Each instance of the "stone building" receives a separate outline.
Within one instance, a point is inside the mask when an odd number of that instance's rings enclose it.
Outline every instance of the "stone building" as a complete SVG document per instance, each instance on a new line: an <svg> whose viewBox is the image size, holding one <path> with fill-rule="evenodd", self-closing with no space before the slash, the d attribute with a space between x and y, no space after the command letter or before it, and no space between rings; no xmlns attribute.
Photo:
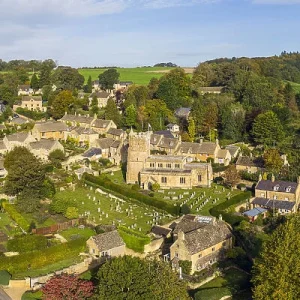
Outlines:
<svg viewBox="0 0 300 300"><path fill-rule="evenodd" d="M151 143L154 142L154 137L151 132L140 133L136 134L132 130L129 134L129 143L127 163L127 173L126 177L127 183L135 184L138 183L143 189L149 189L154 183L158 183L163 188L191 188L195 186L210 186L212 179L212 169L210 164L204 163L190 163L193 159L186 156L177 156L171 155L172 151L171 151L170 155L150 155L151 149ZM175 140L179 143L178 139L173 139Z"/></svg>
<svg viewBox="0 0 300 300"><path fill-rule="evenodd" d="M108 99L112 97L114 97L114 95L112 91L110 93L105 91L97 91L93 93L89 96L89 104L91 107L93 99L96 98L97 100L97 105L99 108L103 108L107 106Z"/></svg>
<svg viewBox="0 0 300 300"><path fill-rule="evenodd" d="M34 155L42 159L43 160L47 161L50 153L56 150L60 150L63 152L64 152L64 148L60 142L56 140L52 140L42 139L42 140L30 143L29 146L29 148Z"/></svg>
<svg viewBox="0 0 300 300"><path fill-rule="evenodd" d="M40 111L45 112L47 109L47 107L43 107L42 102L42 97L40 96L23 96L21 101L20 104L14 105L13 106L13 110L15 110L20 107L20 108L27 109L33 111Z"/></svg>
<svg viewBox="0 0 300 300"><path fill-rule="evenodd" d="M300 202L300 177L298 178L298 182L294 182L274 180L276 179L273 175L271 180L262 180L260 175L259 181L255 188L255 197L252 201L253 208L257 207L261 207L266 208L270 210L277 210L280 214L284 214L293 212L297 212Z"/></svg>
<svg viewBox="0 0 300 300"><path fill-rule="evenodd" d="M125 244L123 240L116 229L115 231L112 231L96 235L89 238L86 243L90 254L91 255L95 257L114 257L121 256L125 255Z"/></svg>
<svg viewBox="0 0 300 300"><path fill-rule="evenodd" d="M170 246L170 259L174 268L179 268L179 261L190 261L192 264L192 273L201 270L225 257L226 250L232 248L232 234L227 224L221 220L217 220L213 217L198 216L192 215L185 215L178 224L177 223L174 229L173 234L174 243Z"/></svg>
<svg viewBox="0 0 300 300"><path fill-rule="evenodd" d="M49 121L45 122L39 122L35 124L31 132L32 132L32 136L37 140L45 139L62 140L66 137L64 137L64 132L68 129L67 125L61 122L53 121Z"/></svg>

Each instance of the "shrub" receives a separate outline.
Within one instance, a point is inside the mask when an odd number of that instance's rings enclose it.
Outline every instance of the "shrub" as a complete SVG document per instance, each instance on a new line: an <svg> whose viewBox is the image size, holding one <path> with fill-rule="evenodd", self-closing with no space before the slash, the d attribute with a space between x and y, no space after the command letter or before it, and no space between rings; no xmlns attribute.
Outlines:
<svg viewBox="0 0 300 300"><path fill-rule="evenodd" d="M160 189L160 185L158 183L154 183L153 185L152 183L152 191L156 192Z"/></svg>
<svg viewBox="0 0 300 300"><path fill-rule="evenodd" d="M47 238L41 235L24 235L26 236L17 237L11 240L8 240L7 245L7 250L10 251L23 253L21 252L28 252L37 250L41 250L47 248Z"/></svg>
<svg viewBox="0 0 300 300"><path fill-rule="evenodd" d="M182 272L185 274L189 275L191 272L192 266L192 262L187 260L181 260L179 261L179 265L182 269Z"/></svg>
<svg viewBox="0 0 300 300"><path fill-rule="evenodd" d="M218 178L217 176L214 180L215 183L218 184L222 184L224 182L224 178L220 176Z"/></svg>
<svg viewBox="0 0 300 300"><path fill-rule="evenodd" d="M192 213L191 212L190 208L187 204L183 204L180 210L180 214L183 215Z"/></svg>
<svg viewBox="0 0 300 300"><path fill-rule="evenodd" d="M61 214L61 213L65 215L68 208L69 207L76 207L76 204L74 200L73 199L69 199L59 198L58 199L54 199L50 206L51 211L52 211L55 213Z"/></svg>
<svg viewBox="0 0 300 300"><path fill-rule="evenodd" d="M65 217L69 219L75 219L79 217L79 215L78 208L74 207L68 207L66 210Z"/></svg>
<svg viewBox="0 0 300 300"><path fill-rule="evenodd" d="M134 191L139 191L140 190L140 186L137 184L135 184L130 188Z"/></svg>
<svg viewBox="0 0 300 300"><path fill-rule="evenodd" d="M127 197L132 198L147 205L152 206L159 209L164 210L173 215L179 215L179 206L168 203L162 200L159 200L153 197L148 196L136 191L134 191L129 187L125 185L119 185L113 182L108 178L104 175L97 177L89 174L85 174L84 179L87 183L91 183L101 187L117 193Z"/></svg>
<svg viewBox="0 0 300 300"><path fill-rule="evenodd" d="M150 237L147 236L143 234L127 228L122 226L121 225L118 229L118 231L125 243L127 248L131 249L137 252L143 253L144 251L144 247L145 245L150 243Z"/></svg>
<svg viewBox="0 0 300 300"><path fill-rule="evenodd" d="M6 202L3 202L2 205L5 210L10 216L23 230L28 231L30 227L30 225L28 221L16 210L15 206Z"/></svg>

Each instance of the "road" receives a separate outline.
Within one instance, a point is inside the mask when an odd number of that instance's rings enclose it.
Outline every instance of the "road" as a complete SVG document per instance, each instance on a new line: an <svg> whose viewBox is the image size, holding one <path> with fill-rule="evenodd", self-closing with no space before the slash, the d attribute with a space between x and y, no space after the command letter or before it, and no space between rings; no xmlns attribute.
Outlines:
<svg viewBox="0 0 300 300"><path fill-rule="evenodd" d="M5 293L1 287L0 288L0 300L12 300L12 298L11 298Z"/></svg>

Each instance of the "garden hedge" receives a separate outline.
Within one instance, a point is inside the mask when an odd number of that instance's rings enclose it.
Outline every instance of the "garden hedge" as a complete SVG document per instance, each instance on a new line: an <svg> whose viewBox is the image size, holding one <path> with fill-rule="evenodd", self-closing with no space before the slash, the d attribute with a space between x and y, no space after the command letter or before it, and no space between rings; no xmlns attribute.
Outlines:
<svg viewBox="0 0 300 300"><path fill-rule="evenodd" d="M15 206L6 202L3 202L2 205L4 209L10 216L21 228L27 232L29 231L30 225L28 221L16 210Z"/></svg>
<svg viewBox="0 0 300 300"><path fill-rule="evenodd" d="M132 198L147 205L155 207L155 208L163 210L173 215L179 215L179 211L180 207L172 204L165 201L156 199L156 198L145 195L139 192L132 189L126 185L120 185L113 182L110 179L103 175L98 177L89 174L85 174L84 179L87 183L91 183L120 194L129 198Z"/></svg>
<svg viewBox="0 0 300 300"><path fill-rule="evenodd" d="M144 251L144 246L150 243L151 240L150 237L143 234L142 233L131 230L126 227L122 226L120 226L119 228L118 226L118 231L125 243L127 248L131 249L137 252L143 253Z"/></svg>
<svg viewBox="0 0 300 300"><path fill-rule="evenodd" d="M12 275L24 272L28 270L37 270L45 267L45 266L60 262L68 258L77 258L80 253L85 251L86 245L86 239L77 239L72 241L54 246L42 250L21 254L17 256L9 257L2 257L0 260L0 270L6 270Z"/></svg>
<svg viewBox="0 0 300 300"><path fill-rule="evenodd" d="M228 223L232 225L233 226L237 225L242 221L246 219L246 218L226 212L227 209L231 206L235 206L251 198L252 194L252 193L248 191L237 195L226 201L221 203L220 204L213 207L209 211L212 216L217 217L221 214L223 219Z"/></svg>

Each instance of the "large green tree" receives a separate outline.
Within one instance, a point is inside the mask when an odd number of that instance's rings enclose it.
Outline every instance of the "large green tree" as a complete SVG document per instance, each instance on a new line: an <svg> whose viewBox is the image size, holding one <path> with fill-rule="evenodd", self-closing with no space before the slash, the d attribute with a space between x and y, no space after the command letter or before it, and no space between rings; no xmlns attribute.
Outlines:
<svg viewBox="0 0 300 300"><path fill-rule="evenodd" d="M273 148L270 148L265 151L263 155L264 164L267 170L267 171L272 172L278 173L282 168L284 163L282 159L278 150Z"/></svg>
<svg viewBox="0 0 300 300"><path fill-rule="evenodd" d="M73 90L77 89L81 89L84 83L84 77L77 71L79 70L69 67L60 67L56 69L52 75L51 79L53 83L57 86L58 89L75 91Z"/></svg>
<svg viewBox="0 0 300 300"><path fill-rule="evenodd" d="M108 99L107 105L105 109L105 113L104 116L106 120L113 120L116 125L119 126L121 125L121 116L114 99L113 98L109 98L111 99Z"/></svg>
<svg viewBox="0 0 300 300"><path fill-rule="evenodd" d="M38 90L40 86L39 85L39 80L36 74L34 73L32 76L30 84L31 88L35 91L37 91Z"/></svg>
<svg viewBox="0 0 300 300"><path fill-rule="evenodd" d="M87 82L87 83L84 87L84 92L87 93L91 93L92 91L93 86L92 84L92 80L91 76L89 76Z"/></svg>
<svg viewBox="0 0 300 300"><path fill-rule="evenodd" d="M70 108L72 104L74 104L75 99L74 98L71 91L65 90L67 91L61 91L55 98L52 104L52 108L51 111L52 115L55 119L59 119L62 118L65 113L66 112L70 111Z"/></svg>
<svg viewBox="0 0 300 300"><path fill-rule="evenodd" d="M125 125L129 127L134 126L136 126L137 114L137 112L133 104L126 108L125 113Z"/></svg>
<svg viewBox="0 0 300 300"><path fill-rule="evenodd" d="M280 121L276 115L273 111L267 111L267 112L260 114L255 118L253 126L252 133L254 137L254 140L258 143L267 145L271 146L275 143L281 142L284 137L284 134L283 127Z"/></svg>
<svg viewBox="0 0 300 300"><path fill-rule="evenodd" d="M300 258L299 254L300 244L300 215L296 214L291 217L283 224L278 227L273 233L268 241L264 245L260 257L255 260L253 269L254 299L259 300L283 300L281 299L289 300L300 299Z"/></svg>
<svg viewBox="0 0 300 300"><path fill-rule="evenodd" d="M119 79L120 75L115 68L110 68L99 75L99 84L100 84L102 89L105 90L112 90L114 85L115 84L119 82Z"/></svg>
<svg viewBox="0 0 300 300"><path fill-rule="evenodd" d="M102 300L112 299L117 300L127 299L130 300L173 300L178 299L182 300L189 299L187 292L187 287L184 281L179 280L179 276L173 272L168 264L161 262L151 260L147 261L135 257L125 256L108 261L99 269L98 274L99 285L98 286L98 294L97 299Z"/></svg>

